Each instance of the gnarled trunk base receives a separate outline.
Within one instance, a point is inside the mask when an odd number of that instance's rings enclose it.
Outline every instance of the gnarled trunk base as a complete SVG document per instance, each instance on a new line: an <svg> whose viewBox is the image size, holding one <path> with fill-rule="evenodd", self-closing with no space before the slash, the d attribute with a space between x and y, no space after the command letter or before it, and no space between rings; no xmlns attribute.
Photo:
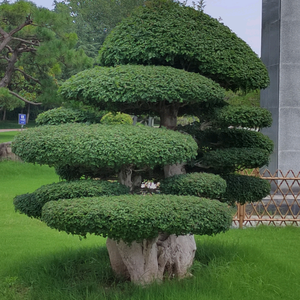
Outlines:
<svg viewBox="0 0 300 300"><path fill-rule="evenodd" d="M186 174L185 165L187 163L177 163L179 164L168 165L164 166L164 174L165 178L171 177L175 175Z"/></svg>
<svg viewBox="0 0 300 300"><path fill-rule="evenodd" d="M182 236L168 235L161 234L157 238L150 240L145 240L140 243L134 242L129 246L122 241L118 242L107 238L107 247L113 271L118 275L128 278L135 283L144 285L149 284L155 281L162 281L164 276L183 278L189 275L188 270L191 266L195 255L196 247L195 241L193 235L186 235Z"/></svg>

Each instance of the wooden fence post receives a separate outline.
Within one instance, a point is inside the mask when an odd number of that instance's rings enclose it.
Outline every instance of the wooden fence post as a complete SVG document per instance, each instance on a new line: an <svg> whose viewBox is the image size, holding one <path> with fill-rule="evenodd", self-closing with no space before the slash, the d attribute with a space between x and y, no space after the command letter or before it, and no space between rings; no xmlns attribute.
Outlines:
<svg viewBox="0 0 300 300"><path fill-rule="evenodd" d="M245 216L245 205L237 204L238 210L239 227L241 229L243 228L243 224Z"/></svg>

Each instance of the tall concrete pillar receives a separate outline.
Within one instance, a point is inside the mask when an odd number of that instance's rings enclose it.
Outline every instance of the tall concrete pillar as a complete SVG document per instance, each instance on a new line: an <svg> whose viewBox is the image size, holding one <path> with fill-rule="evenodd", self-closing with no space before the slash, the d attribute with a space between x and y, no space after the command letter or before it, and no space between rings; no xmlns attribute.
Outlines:
<svg viewBox="0 0 300 300"><path fill-rule="evenodd" d="M270 110L273 116L273 124L271 128L265 129L262 132L266 134L275 142L275 148L268 168L273 172L280 168L284 173L291 169L298 173L300 170L300 0L262 0L262 59L268 69L271 83L269 87L261 92L261 106Z"/></svg>

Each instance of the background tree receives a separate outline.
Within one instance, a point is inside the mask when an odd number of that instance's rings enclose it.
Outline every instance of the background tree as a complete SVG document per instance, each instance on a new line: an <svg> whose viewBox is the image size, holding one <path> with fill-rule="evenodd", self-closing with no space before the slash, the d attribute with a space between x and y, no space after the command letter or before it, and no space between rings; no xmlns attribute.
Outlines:
<svg viewBox="0 0 300 300"><path fill-rule="evenodd" d="M101 46L107 36L112 30L123 18L128 17L133 10L137 7L144 4L146 0L124 0L120 1L110 0L98 0L88 1L78 0L80 1L73 0L68 1L63 1L59 3L55 1L55 6L57 11L65 10L72 16L75 27L75 31L78 36L78 42L76 47L83 50L89 56L94 58L96 57Z"/></svg>
<svg viewBox="0 0 300 300"><path fill-rule="evenodd" d="M74 47L77 41L76 33L72 33L72 18L67 14L52 12L47 9L36 7L33 3L25 1L19 1L13 4L4 3L0 5L0 87L8 88L10 94L27 103L35 105L42 102L56 102L57 81L62 75L69 76L89 66L91 62L83 51L75 51ZM23 94L36 93L34 101L27 100Z"/></svg>
<svg viewBox="0 0 300 300"><path fill-rule="evenodd" d="M247 90L265 88L269 81L266 69L257 56L249 47L226 27L202 12L170 1L166 0L149 2L119 24L106 40L100 52L99 61L103 66L78 73L62 85L60 93L68 101L80 101L102 109L138 113L153 112L160 116L162 128L139 128L132 126L91 128L57 127L52 129L44 127L19 136L14 145L14 151L26 161L55 165L73 175L75 170L82 176L86 169L109 169L119 171L119 181L130 187L132 183L131 173L158 166L165 169L165 179L162 183L162 192L182 195L191 194L195 196L162 195L147 197L137 195L127 198L99 199L49 202L43 207L42 218L51 227L72 233L84 235L89 232L108 236L107 245L113 269L118 274L124 275L128 274L133 281L143 283L161 279L165 272L180 277L186 276L196 251L194 239L190 234L214 234L229 228L231 217L226 205L214 200L200 200L199 195L231 203L235 200L243 202L244 198L236 196L243 188L248 191L247 200L254 201L267 194L270 188L268 183L260 179L234 175L236 170L264 166L272 149L272 142L259 133L237 127L262 127L270 125L271 118L268 112L255 108L235 110L224 101L224 88L235 90L240 89ZM185 127L197 140L197 146L191 136L167 129L176 129L177 116L188 111L199 116L201 124L194 124L193 132ZM211 174L183 174L182 164L192 160L189 171L195 171L195 166ZM49 130L55 133L47 136Z"/></svg>
<svg viewBox="0 0 300 300"><path fill-rule="evenodd" d="M22 107L24 106L24 102L13 96L12 96L6 88L0 88L0 110L3 113L2 118L3 121L6 120L6 114L7 110L10 111L18 107Z"/></svg>

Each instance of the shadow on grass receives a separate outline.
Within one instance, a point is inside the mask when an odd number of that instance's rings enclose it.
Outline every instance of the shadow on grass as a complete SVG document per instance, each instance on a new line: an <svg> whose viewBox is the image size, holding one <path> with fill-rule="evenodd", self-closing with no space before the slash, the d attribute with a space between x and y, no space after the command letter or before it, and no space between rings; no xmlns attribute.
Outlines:
<svg viewBox="0 0 300 300"><path fill-rule="evenodd" d="M31 261L25 261L20 264L12 276L6 278L6 288L9 287L10 294L15 296L12 298L7 297L2 299L41 299L45 300L52 299L132 299L140 299L140 295L145 293L145 290L130 283L121 278L117 278L113 273L110 264L107 249L103 247L84 248L80 248L76 250L65 249L59 252L32 259ZM197 242L197 249L194 266L191 271L196 277L181 281L181 290L185 284L187 291L189 285L206 274L205 267L213 261L224 262L230 263L238 255L244 253L243 247L236 245L230 245L209 239L205 241L201 240ZM159 286L152 286L150 289L152 290L150 299L156 299L155 293L162 297L164 286L168 289L172 289L179 283L176 279Z"/></svg>
<svg viewBox="0 0 300 300"><path fill-rule="evenodd" d="M151 299L183 299L187 300L192 299L218 300L223 299L282 299L273 293L281 294L281 290L274 285L273 277L278 277L282 269L278 263L278 273L269 267L274 263L256 247L242 244L237 241L226 240L226 236L222 239L211 237L196 237L197 247L195 262L191 270L193 276L184 280L166 280L163 285L154 284L145 289L134 285L120 278L116 278L112 272L106 247L80 248L76 250L67 249L23 262L6 279L5 286L7 295L3 294L1 299L44 300L65 300L74 299L79 300L110 299L129 299L134 300ZM260 291L259 283L263 285ZM263 267L259 270L260 262ZM274 273L270 278L270 272Z"/></svg>

